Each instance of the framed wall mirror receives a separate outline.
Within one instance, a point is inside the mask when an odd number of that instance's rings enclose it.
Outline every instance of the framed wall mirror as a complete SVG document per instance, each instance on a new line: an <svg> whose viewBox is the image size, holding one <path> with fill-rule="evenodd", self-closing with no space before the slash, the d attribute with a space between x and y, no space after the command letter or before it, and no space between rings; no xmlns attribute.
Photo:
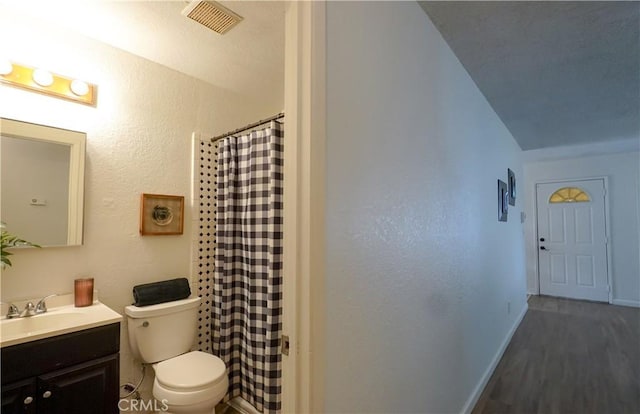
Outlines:
<svg viewBox="0 0 640 414"><path fill-rule="evenodd" d="M85 160L86 134L79 132L14 120L0 118L1 190L1 219L9 232L21 238L42 246L70 246L81 245L83 241L84 174Z"/></svg>

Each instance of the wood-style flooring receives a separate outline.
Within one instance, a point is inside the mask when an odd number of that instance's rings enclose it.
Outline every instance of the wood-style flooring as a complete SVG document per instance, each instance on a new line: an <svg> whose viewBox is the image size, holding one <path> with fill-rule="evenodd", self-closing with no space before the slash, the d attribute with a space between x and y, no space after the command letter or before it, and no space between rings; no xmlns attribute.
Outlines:
<svg viewBox="0 0 640 414"><path fill-rule="evenodd" d="M502 413L507 414L570 414L609 414L640 413L640 309L583 301L540 296L532 296L529 300L529 309L472 412L476 414Z"/></svg>

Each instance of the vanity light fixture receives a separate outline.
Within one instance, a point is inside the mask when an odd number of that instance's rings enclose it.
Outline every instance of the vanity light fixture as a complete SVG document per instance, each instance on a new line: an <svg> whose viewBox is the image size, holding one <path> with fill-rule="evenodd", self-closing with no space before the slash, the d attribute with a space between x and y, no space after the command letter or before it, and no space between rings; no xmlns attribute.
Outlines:
<svg viewBox="0 0 640 414"><path fill-rule="evenodd" d="M34 68L10 62L0 61L0 83L4 83L16 87L71 101L80 103L92 106L96 106L97 96L97 86L78 79L74 79L64 76L52 73L39 68Z"/></svg>
<svg viewBox="0 0 640 414"><path fill-rule="evenodd" d="M87 95L89 91L89 86L86 82L76 79L71 82L70 87L71 91L77 96L81 97Z"/></svg>
<svg viewBox="0 0 640 414"><path fill-rule="evenodd" d="M52 85L54 81L53 75L49 72L45 70L37 68L33 72L32 77L34 82L40 86L44 87L48 87Z"/></svg>
<svg viewBox="0 0 640 414"><path fill-rule="evenodd" d="M0 58L0 75L5 76L5 75L9 75L13 70L13 66L11 62L7 60L1 60Z"/></svg>

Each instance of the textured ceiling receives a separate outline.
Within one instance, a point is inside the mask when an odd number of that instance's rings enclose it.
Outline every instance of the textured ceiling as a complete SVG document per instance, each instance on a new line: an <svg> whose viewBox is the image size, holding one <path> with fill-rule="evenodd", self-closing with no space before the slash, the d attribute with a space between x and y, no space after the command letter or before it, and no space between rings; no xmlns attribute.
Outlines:
<svg viewBox="0 0 640 414"><path fill-rule="evenodd" d="M171 68L209 83L251 97L272 96L282 96L284 88L284 2L258 1L219 1L226 6L245 19L223 36L181 15L188 2L184 1L107 1L103 0L81 1L62 0L37 2L37 8L32 1L12 0L0 0L0 4L29 16L39 18Z"/></svg>
<svg viewBox="0 0 640 414"><path fill-rule="evenodd" d="M536 2L443 2L421 1L421 5L501 119L524 150L601 141L640 138L640 2Z"/></svg>

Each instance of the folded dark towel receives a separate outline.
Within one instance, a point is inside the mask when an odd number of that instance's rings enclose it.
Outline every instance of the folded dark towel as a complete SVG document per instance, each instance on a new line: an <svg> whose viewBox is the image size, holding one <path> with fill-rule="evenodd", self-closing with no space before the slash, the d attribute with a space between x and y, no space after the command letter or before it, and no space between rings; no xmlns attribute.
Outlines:
<svg viewBox="0 0 640 414"><path fill-rule="evenodd" d="M138 285L133 287L133 293L134 301L133 305L138 306L147 306L166 302L188 298L191 293L188 280L185 278L177 278L175 279Z"/></svg>

